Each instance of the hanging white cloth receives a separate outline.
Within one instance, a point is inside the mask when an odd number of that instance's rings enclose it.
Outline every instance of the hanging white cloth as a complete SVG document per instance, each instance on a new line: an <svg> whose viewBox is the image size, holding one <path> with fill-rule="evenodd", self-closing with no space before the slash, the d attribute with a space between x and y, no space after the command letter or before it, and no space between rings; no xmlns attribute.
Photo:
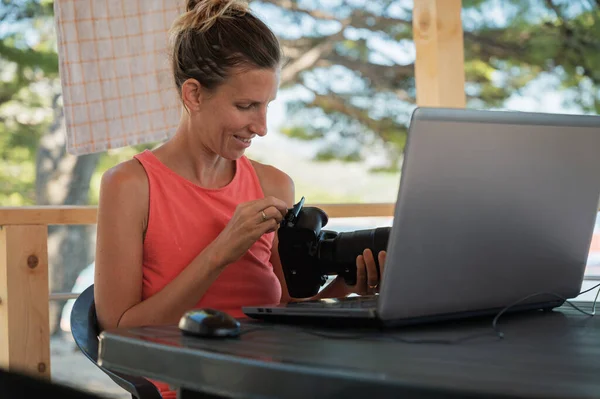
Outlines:
<svg viewBox="0 0 600 399"><path fill-rule="evenodd" d="M77 155L103 151L113 148L164 140L173 134L179 122L181 107L172 77L168 49L168 31L173 21L183 11L183 4L176 0L54 0L60 73L65 115L68 152Z"/></svg>

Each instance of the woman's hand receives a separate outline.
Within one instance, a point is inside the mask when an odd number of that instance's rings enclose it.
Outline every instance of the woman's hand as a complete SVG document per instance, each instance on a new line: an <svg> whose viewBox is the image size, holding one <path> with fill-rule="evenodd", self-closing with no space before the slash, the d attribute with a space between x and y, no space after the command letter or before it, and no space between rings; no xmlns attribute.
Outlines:
<svg viewBox="0 0 600 399"><path fill-rule="evenodd" d="M350 294L371 295L379 292L379 285L383 274L386 257L386 251L380 251L378 254L378 260L380 267L380 272L378 276L377 267L373 254L370 249L365 249L362 254L357 257L356 264L357 273L356 284L351 286L346 284L343 277L339 275L335 278L333 282L316 296L320 298L331 297L339 297L346 296Z"/></svg>
<svg viewBox="0 0 600 399"><path fill-rule="evenodd" d="M355 293L361 295L371 295L379 292L379 285L383 274L386 257L386 251L380 251L378 254L378 262L380 266L380 270L378 274L377 266L375 262L374 256L371 250L367 248L357 257L356 262L357 275L356 284L353 286L348 286L349 293Z"/></svg>
<svg viewBox="0 0 600 399"><path fill-rule="evenodd" d="M283 219L287 211L287 206L285 202L277 198L271 196L238 205L231 219L227 225L211 245L212 250L215 251L218 261L219 267L224 267L238 260L263 234L276 231L280 223Z"/></svg>

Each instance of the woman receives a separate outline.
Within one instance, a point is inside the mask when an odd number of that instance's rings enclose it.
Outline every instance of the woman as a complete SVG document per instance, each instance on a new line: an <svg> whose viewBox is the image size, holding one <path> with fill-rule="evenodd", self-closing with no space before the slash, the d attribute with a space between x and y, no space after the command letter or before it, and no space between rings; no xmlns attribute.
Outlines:
<svg viewBox="0 0 600 399"><path fill-rule="evenodd" d="M249 160L244 153L254 139L266 135L266 116L268 104L275 98L278 87L281 58L279 43L267 26L248 11L246 3L234 0L188 0L187 11L178 18L173 27L172 64L175 82L184 108L175 136L155 150L141 153L107 171L102 178L98 213L95 294L97 315L102 328L148 325L175 324L184 312L192 308L212 307L242 318L241 306L286 302L290 300L277 250L277 226L294 202L294 186L292 180L278 169ZM349 288L340 277L319 293L317 297L341 297L353 292L362 293L374 292L378 284L374 255L368 249L357 260L357 285ZM385 252L378 254L380 263L384 264Z"/></svg>

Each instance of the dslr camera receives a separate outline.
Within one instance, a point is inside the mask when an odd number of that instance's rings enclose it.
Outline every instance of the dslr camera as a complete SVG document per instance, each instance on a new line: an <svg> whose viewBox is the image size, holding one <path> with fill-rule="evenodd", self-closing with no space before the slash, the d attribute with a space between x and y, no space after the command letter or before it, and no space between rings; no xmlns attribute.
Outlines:
<svg viewBox="0 0 600 399"><path fill-rule="evenodd" d="M391 227L380 227L373 229L348 232L338 232L322 229L328 223L328 216L324 211L316 207L303 207L304 196L300 201L288 210L278 229L278 249L287 286L290 296L296 298L304 298L313 296L318 293L320 287L326 282L329 275L341 275L349 286L356 284L356 259L366 248L370 248L373 253L379 274L379 267L377 255L382 249L386 251Z"/></svg>

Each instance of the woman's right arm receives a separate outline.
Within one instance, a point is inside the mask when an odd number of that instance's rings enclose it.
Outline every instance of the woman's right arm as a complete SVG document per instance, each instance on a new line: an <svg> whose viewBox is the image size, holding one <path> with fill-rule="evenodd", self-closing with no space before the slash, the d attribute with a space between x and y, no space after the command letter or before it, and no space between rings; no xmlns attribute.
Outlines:
<svg viewBox="0 0 600 399"><path fill-rule="evenodd" d="M238 259L266 232L274 231L285 214L287 208L284 202L272 196L238 205L229 223L214 241L201 251L188 266L159 292L142 301L142 276L143 242L149 206L148 181L142 166L135 160L130 160L111 169L104 174L101 182L98 212L95 275L95 302L99 324L104 329L129 326L176 324L185 312L194 307L225 267ZM269 217L263 220L262 211Z"/></svg>
<svg viewBox="0 0 600 399"><path fill-rule="evenodd" d="M155 325L176 323L184 312L192 308L199 300L224 267L217 258L217 253L209 246L196 257L178 276L152 297L142 301L142 275L143 241L149 206L148 181L142 166L135 160L131 160L112 168L103 175L100 187L100 195L98 211L94 288L96 309L99 323L103 329L125 326Z"/></svg>

